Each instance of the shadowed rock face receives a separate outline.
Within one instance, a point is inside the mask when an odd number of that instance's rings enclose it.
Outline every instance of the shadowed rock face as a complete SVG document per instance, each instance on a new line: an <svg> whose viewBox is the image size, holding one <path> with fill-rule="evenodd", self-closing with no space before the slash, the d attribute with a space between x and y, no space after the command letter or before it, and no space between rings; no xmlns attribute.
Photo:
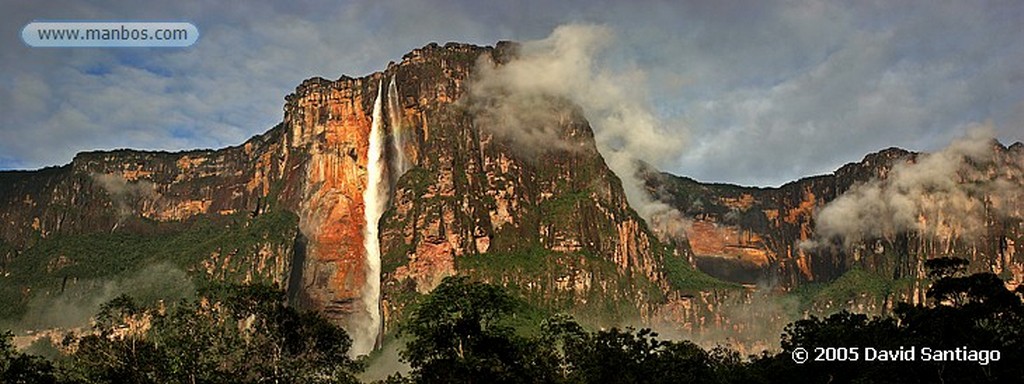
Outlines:
<svg viewBox="0 0 1024 384"><path fill-rule="evenodd" d="M815 238L816 214L827 204L857 185L876 179L884 180L896 164L917 162L919 155L895 147L866 156L861 162L847 164L832 174L806 178L775 188L754 188L723 184L709 184L652 170L646 173L647 188L652 195L684 212L692 222L688 240L698 265L711 274L727 280L744 283L779 283L789 288L805 282L829 282L855 266L895 278L924 278L923 260L936 257L955 256L970 258L972 270L1000 272L1011 284L1019 284L1024 276L1022 212L1018 209L1000 213L986 208L982 228L971 235L939 231L932 233L905 231L859 241L854 244L837 244L809 249L800 245ZM1021 167L1024 162L1024 145L1017 143L1009 147L993 142L990 162L974 165L980 174L1007 179L1006 188L1019 190L1021 186ZM979 192L976 200L988 203L999 198Z"/></svg>
<svg viewBox="0 0 1024 384"><path fill-rule="evenodd" d="M307 79L286 97L283 123L239 146L215 150L170 153L123 150L81 153L68 166L25 172L0 172L0 267L15 260L25 250L48 239L87 233L170 233L202 220L250 220L272 212L290 211L298 217L297 230L288 242L270 248L275 263L254 265L261 275L288 288L290 299L303 306L319 309L340 322L363 310L358 300L366 278L363 235L368 139L377 87L395 77L398 100L384 104L401 107L399 128L406 139L401 150L412 168L395 180L394 195L380 223L386 322L404 307L403 294L430 291L445 275L476 272L482 278L495 279L460 262L465 257L545 252L579 264L574 273L552 270L549 281L534 282L544 294L607 294L647 312L663 298L662 249L636 214L628 206L620 184L596 150L592 132L580 110L560 100L551 101L564 107L557 121L559 136L567 145L523 151L477 125L466 92L478 61L491 65L507 61L517 47L503 42L495 48L456 44L426 46L389 65L386 70L360 78ZM639 290L620 289L619 280L639 281L655 289ZM592 274L592 264L614 266Z"/></svg>

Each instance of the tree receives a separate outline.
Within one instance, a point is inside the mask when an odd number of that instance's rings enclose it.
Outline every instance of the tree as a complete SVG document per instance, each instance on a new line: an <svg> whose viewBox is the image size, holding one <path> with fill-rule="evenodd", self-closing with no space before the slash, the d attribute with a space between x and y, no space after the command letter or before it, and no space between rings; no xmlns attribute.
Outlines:
<svg viewBox="0 0 1024 384"><path fill-rule="evenodd" d="M12 341L13 335L9 330L0 334L0 382L14 384L56 383L54 368L51 363L40 357L18 352Z"/></svg>
<svg viewBox="0 0 1024 384"><path fill-rule="evenodd" d="M163 357L158 349L134 328L145 321L146 313L130 296L121 295L101 306L93 325L93 333L78 338L66 337L63 343L65 347L75 350L70 359L64 364L63 371L66 381L94 383L150 383L157 382L161 375Z"/></svg>
<svg viewBox="0 0 1024 384"><path fill-rule="evenodd" d="M896 315L900 322L904 333L915 345L927 345L937 348L952 349L965 346L982 350L1000 350L1002 361L988 366L968 365L958 369L947 369L941 365L934 365L928 372L919 372L921 377L932 375L935 379L969 381L1019 381L1024 375L1024 368L1014 362L1024 360L1024 304L1016 293L1007 289L1004 283L997 275L990 273L979 273L963 276L965 266L960 273L944 274L929 287L927 294L931 305L926 307L903 304L897 307ZM960 258L958 264L966 266L967 261ZM930 275L941 275L930 270Z"/></svg>
<svg viewBox="0 0 1024 384"><path fill-rule="evenodd" d="M814 317L794 322L787 327L781 341L783 351L777 354L760 356L747 366L747 380L763 382L1019 382L1024 375L1024 370L1018 362L1024 360L1024 306L1016 294L1008 290L996 275L989 273L966 274L967 261L962 259L944 258L928 261L929 275L935 280L928 291L929 305L910 305L903 303L897 306L894 317L877 317L841 312L823 319ZM1000 351L1001 360L983 365L973 362L926 361L922 358L922 347L952 351L958 349ZM913 363L886 361L865 361L868 347L878 350L899 351L903 348L914 348L917 355ZM791 360L797 348L804 348L810 355L810 360L797 365ZM818 348L840 347L825 357L834 361L815 361L814 357L822 353ZM856 361L849 361L851 348L859 348Z"/></svg>
<svg viewBox="0 0 1024 384"><path fill-rule="evenodd" d="M400 355L413 367L412 378L419 383L471 383L475 382L508 383L549 382L553 373L551 361L538 358L537 351L542 350L535 341L515 335L512 329L501 322L516 309L516 301L500 287L470 280L465 277L448 277L425 299L400 328L400 333L410 338Z"/></svg>
<svg viewBox="0 0 1024 384"><path fill-rule="evenodd" d="M129 297L120 297L102 307L92 334L70 339L67 345L74 348L66 367L69 380L77 382L122 383L356 383L355 373L360 367L346 355L352 342L345 332L315 312L299 312L285 304L284 293L273 287L261 285L228 285L205 290L198 300L180 302L167 308L140 308Z"/></svg>
<svg viewBox="0 0 1024 384"><path fill-rule="evenodd" d="M933 283L927 292L927 296L935 301L936 306L951 305L955 307L974 306L988 310L1000 310L1010 308L1020 304L1021 300L1015 293L1006 289L1002 280L996 275L992 273L979 273L963 277L944 277Z"/></svg>
<svg viewBox="0 0 1024 384"><path fill-rule="evenodd" d="M906 370L897 369L898 364L890 362L867 362L864 354L867 347L896 351L902 346L899 325L894 319L886 317L875 317L843 311L824 318L814 316L793 322L786 327L780 341L782 351L774 355L763 355L750 364L749 369L757 381L782 383L789 382L902 382ZM807 353L808 360L799 364L794 363L793 356L799 351ZM826 361L819 361L814 358L824 352ZM832 348L826 352L816 348Z"/></svg>
<svg viewBox="0 0 1024 384"><path fill-rule="evenodd" d="M687 341L676 342L660 340L651 329L612 329L590 333L567 315L555 315L542 322L539 337L518 336L504 322L517 308L516 300L500 287L472 281L465 277L448 277L419 306L401 327L401 334L409 338L401 356L413 367L411 378L393 376L386 382L449 383L495 382L500 383L699 383L716 382L716 363L706 351Z"/></svg>
<svg viewBox="0 0 1024 384"><path fill-rule="evenodd" d="M718 363L708 352L688 341L669 341L658 339L658 334L650 329L635 330L631 328L603 330L594 333L588 332L570 317L563 315L556 315L546 320L542 325L541 344L551 348L549 355L553 355L559 362L558 371L562 380L573 383L703 383L718 382L715 370L719 368Z"/></svg>
<svg viewBox="0 0 1024 384"><path fill-rule="evenodd" d="M941 258L930 259L925 261L925 266L929 279L938 280L943 278L956 277L960 276L966 273L969 262L968 260L962 258L950 257L939 257Z"/></svg>
<svg viewBox="0 0 1024 384"><path fill-rule="evenodd" d="M642 329L638 331L631 329L621 330L613 328L592 334L582 350L567 355L576 369L574 373L583 383L686 383L709 382L713 380L708 353L688 341L674 342L657 339L658 334L648 329Z"/></svg>

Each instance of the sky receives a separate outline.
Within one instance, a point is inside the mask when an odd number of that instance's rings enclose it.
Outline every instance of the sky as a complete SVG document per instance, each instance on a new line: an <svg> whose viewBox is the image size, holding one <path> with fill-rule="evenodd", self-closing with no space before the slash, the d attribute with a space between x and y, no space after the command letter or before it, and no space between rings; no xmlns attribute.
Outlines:
<svg viewBox="0 0 1024 384"><path fill-rule="evenodd" d="M430 43L456 41L489 46L500 40L532 41L546 38L559 26L585 24L611 31L597 64L599 70L626 74L624 87L653 110L663 134L686 143L677 155L658 164L664 171L709 181L773 187L809 175L828 173L871 152L894 146L921 151L939 150L977 124L991 124L1004 145L1024 139L1024 2L754 1L389 1L200 2L182 1L159 5L133 1L11 1L0 3L0 169L31 169L68 163L79 151L122 148L176 150L233 146L281 121L284 98L305 78L359 76L382 70L407 52ZM201 35L194 46L186 48L31 48L21 41L21 29L32 20L108 20L187 21L196 25Z"/></svg>

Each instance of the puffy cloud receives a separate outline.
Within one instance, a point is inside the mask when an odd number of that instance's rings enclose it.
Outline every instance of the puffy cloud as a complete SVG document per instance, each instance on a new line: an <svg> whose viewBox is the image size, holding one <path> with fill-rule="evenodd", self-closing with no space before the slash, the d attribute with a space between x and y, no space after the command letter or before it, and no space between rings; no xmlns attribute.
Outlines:
<svg viewBox="0 0 1024 384"><path fill-rule="evenodd" d="M900 232L912 231L942 238L959 237L973 237L981 234L988 214L993 213L1004 216L1020 214L1020 198L1024 196L1024 172L1017 162L1004 163L995 153L994 130L990 125L974 126L965 137L957 139L944 149L935 153L919 155L914 161L896 163L884 178L878 178L856 185L820 210L816 217L816 234L825 242L817 241L817 245L826 244L828 240L839 240L847 246L868 238L891 237Z"/></svg>
<svg viewBox="0 0 1024 384"><path fill-rule="evenodd" d="M484 103L478 110L478 122L485 128L514 139L522 148L553 147L570 148L559 137L557 127L563 110L551 98L569 100L582 108L593 129L597 146L609 166L622 181L629 202L649 224L669 223L672 209L666 205L654 202L644 189L637 174L640 160L660 167L683 151L685 134L679 131L668 133L653 112L641 72L618 72L600 60L603 52L614 39L613 31L604 26L571 24L556 28L548 38L524 43L515 59L500 66L484 61L480 63L470 91L475 103Z"/></svg>
<svg viewBox="0 0 1024 384"><path fill-rule="evenodd" d="M67 163L77 151L120 148L171 150L218 147L238 144L254 134L262 133L281 120L283 98L304 79L315 76L335 78L343 74L358 75L385 68L387 62L434 39L481 41L477 36L484 26L452 9L432 7L415 2L358 2L343 4L315 1L284 6L274 2L251 2L240 8L194 1L155 6L117 0L90 3L62 2L18 6L5 13L0 32L11 38L2 40L0 83L0 168L30 168ZM18 38L22 27L34 19L185 20L196 24L202 34L194 47L179 49L42 49L26 47ZM441 24L445 15L456 17ZM422 30L413 32L420 21Z"/></svg>

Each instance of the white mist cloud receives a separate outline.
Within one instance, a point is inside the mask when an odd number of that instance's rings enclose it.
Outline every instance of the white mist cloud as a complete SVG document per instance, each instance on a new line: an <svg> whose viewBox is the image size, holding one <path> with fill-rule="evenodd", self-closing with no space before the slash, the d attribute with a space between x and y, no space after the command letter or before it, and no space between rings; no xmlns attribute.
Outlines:
<svg viewBox="0 0 1024 384"><path fill-rule="evenodd" d="M159 194L156 189L156 185L152 182L147 180L138 180L130 181L118 174L105 174L95 173L90 175L93 180L107 193L117 210L118 217L122 220L132 214L131 204L141 198L155 199Z"/></svg>
<svg viewBox="0 0 1024 384"><path fill-rule="evenodd" d="M610 167L622 181L629 202L652 226L669 221L672 209L664 204L654 202L645 191L637 174L640 160L660 167L673 160L683 151L687 139L682 130L667 131L652 109L646 87L645 73L638 70L616 70L601 56L615 40L615 33L606 26L571 24L557 27L548 38L523 43L517 57L507 64L497 65L484 61L479 63L477 74L470 91L475 100L484 102L478 123L500 135L512 138L524 147L567 148L568 144L559 139L558 122L564 106L551 101L555 99L568 100L580 106L593 129L598 149Z"/></svg>
<svg viewBox="0 0 1024 384"><path fill-rule="evenodd" d="M162 262L149 265L128 276L109 279L69 279L61 291L39 292L29 303L25 314L19 322L10 326L17 329L38 329L67 328L87 326L90 319L98 313L101 305L123 294L127 294L143 303L150 303L159 300L170 303L185 298L189 298L195 295L195 286L186 272L177 266L167 262Z"/></svg>
<svg viewBox="0 0 1024 384"><path fill-rule="evenodd" d="M153 196L155 193L155 184L146 180L130 181L119 175L115 174L92 174L92 179L111 196L116 197L127 195L134 195Z"/></svg>
<svg viewBox="0 0 1024 384"><path fill-rule="evenodd" d="M977 236L985 227L986 214L991 211L999 215L1019 214L1020 197L1024 197L1024 183L1019 163L1000 160L994 151L994 130L991 125L978 125L969 130L966 136L955 140L943 150L930 154L921 154L914 162L900 162L894 165L885 178L877 178L855 186L822 208L816 215L816 234L824 240L840 240L846 246L868 238L890 238L900 232L911 231L944 238Z"/></svg>

